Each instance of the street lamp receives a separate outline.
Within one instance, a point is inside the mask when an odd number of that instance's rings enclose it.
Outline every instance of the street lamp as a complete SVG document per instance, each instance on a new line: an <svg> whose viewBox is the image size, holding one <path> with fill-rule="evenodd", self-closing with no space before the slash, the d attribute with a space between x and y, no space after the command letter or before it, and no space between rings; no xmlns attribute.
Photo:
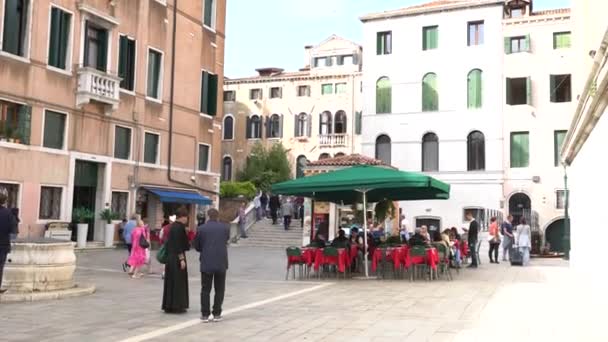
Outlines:
<svg viewBox="0 0 608 342"><path fill-rule="evenodd" d="M567 261L570 257L570 228L569 205L569 194L568 183L567 168L564 163L564 210L565 208L564 215L564 229L563 244L565 255L564 253L564 257Z"/></svg>

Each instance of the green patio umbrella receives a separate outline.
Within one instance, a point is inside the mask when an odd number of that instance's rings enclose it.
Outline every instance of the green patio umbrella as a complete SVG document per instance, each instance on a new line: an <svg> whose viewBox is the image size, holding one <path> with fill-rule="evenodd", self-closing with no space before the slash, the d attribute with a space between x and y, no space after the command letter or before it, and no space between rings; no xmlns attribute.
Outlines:
<svg viewBox="0 0 608 342"><path fill-rule="evenodd" d="M347 168L279 183L272 186L272 192L278 194L308 197L328 202L352 204L362 200L365 213L368 202L378 202L386 199L397 201L449 199L450 186L429 176L417 173L401 171L392 168L373 166L355 166ZM367 220L363 219L365 247L367 249ZM365 250L365 273L368 277L367 258L367 250Z"/></svg>

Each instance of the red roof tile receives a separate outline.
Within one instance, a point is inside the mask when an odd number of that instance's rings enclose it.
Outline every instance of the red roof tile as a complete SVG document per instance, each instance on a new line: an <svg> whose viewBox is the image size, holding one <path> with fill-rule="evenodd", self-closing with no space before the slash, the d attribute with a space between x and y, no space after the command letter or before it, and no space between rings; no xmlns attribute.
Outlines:
<svg viewBox="0 0 608 342"><path fill-rule="evenodd" d="M361 165L389 166L379 160L358 154L350 154L352 155L341 156L333 158L322 159L317 161L307 163L307 167L330 166L343 166L345 167Z"/></svg>
<svg viewBox="0 0 608 342"><path fill-rule="evenodd" d="M531 14L534 16L543 15L562 14L567 14L571 12L571 9L569 8L561 8L557 9L552 9L539 11L535 11Z"/></svg>

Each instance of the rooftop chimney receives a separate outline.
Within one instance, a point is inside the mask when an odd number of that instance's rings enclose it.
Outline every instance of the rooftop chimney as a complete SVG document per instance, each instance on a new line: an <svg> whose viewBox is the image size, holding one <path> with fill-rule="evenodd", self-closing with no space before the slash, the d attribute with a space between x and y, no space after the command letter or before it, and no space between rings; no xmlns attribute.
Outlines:
<svg viewBox="0 0 608 342"><path fill-rule="evenodd" d="M278 74L280 74L285 70L281 68L271 67L267 67L265 68L259 68L255 70L259 73L260 78L261 77L267 77L274 76Z"/></svg>
<svg viewBox="0 0 608 342"><path fill-rule="evenodd" d="M305 60L304 64L305 68L310 68L311 64L311 50L313 47L312 45L308 45L304 47L305 49Z"/></svg>

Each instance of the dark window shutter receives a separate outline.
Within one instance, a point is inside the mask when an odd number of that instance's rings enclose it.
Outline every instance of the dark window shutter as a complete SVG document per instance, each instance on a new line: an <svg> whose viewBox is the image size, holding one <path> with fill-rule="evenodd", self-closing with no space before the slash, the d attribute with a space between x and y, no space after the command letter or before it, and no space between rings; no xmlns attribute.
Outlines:
<svg viewBox="0 0 608 342"><path fill-rule="evenodd" d="M270 138L271 136L271 118L269 117L265 117L265 124L266 138Z"/></svg>
<svg viewBox="0 0 608 342"><path fill-rule="evenodd" d="M60 67L60 36L61 16L62 18L61 11L57 8L52 8L51 13L51 25L49 34L50 36L48 56L48 64L55 67Z"/></svg>
<svg viewBox="0 0 608 342"><path fill-rule="evenodd" d="M68 60L67 55L68 57L68 48L70 37L71 18L71 14L61 11L61 22L59 30L60 41L59 48L59 60L60 68L66 69Z"/></svg>
<svg viewBox="0 0 608 342"><path fill-rule="evenodd" d="M279 137L282 138L283 136L283 125L284 119L282 114L280 114L279 117Z"/></svg>
<svg viewBox="0 0 608 342"><path fill-rule="evenodd" d="M556 79L555 75L550 75L550 101L553 102L557 102L557 98L556 93L557 95L556 83Z"/></svg>
<svg viewBox="0 0 608 342"><path fill-rule="evenodd" d="M356 134L360 135L362 132L362 113L361 111L357 111L355 114L355 134Z"/></svg>
<svg viewBox="0 0 608 342"><path fill-rule="evenodd" d="M505 37L504 40L504 46L505 54L511 54L511 37Z"/></svg>
<svg viewBox="0 0 608 342"><path fill-rule="evenodd" d="M91 66L88 64L90 44L88 31L90 30L90 26L88 21L85 21L85 30L84 37L85 35L84 44L83 62L83 66L87 67Z"/></svg>
<svg viewBox="0 0 608 342"><path fill-rule="evenodd" d="M202 71L200 97L201 95L200 106L200 112L203 113L207 113L208 111L209 100L207 95L208 91L207 90L209 86L209 75L206 71Z"/></svg>
<svg viewBox="0 0 608 342"><path fill-rule="evenodd" d="M107 60L108 38L108 30L98 29L99 35L98 34L99 39L99 47L97 65L97 69L105 72L107 69Z"/></svg>
<svg viewBox="0 0 608 342"><path fill-rule="evenodd" d="M299 135L298 129L300 122L299 118L300 118L299 114L295 114L297 115L294 115L294 137L298 137Z"/></svg>
<svg viewBox="0 0 608 342"><path fill-rule="evenodd" d="M309 114L307 120L307 136L310 137L311 137L312 133L312 127L313 115L311 114Z"/></svg>
<svg viewBox="0 0 608 342"><path fill-rule="evenodd" d="M511 86L511 80L510 78L506 78L506 103L510 105L512 105L512 100L511 95L512 97Z"/></svg>
<svg viewBox="0 0 608 342"><path fill-rule="evenodd" d="M533 104L532 97L532 84L531 77L527 77L526 80L527 103L528 105L532 105Z"/></svg>
<svg viewBox="0 0 608 342"><path fill-rule="evenodd" d="M213 74L209 74L208 97L208 110L207 114L215 116L217 113L217 109L218 87L218 76Z"/></svg>
<svg viewBox="0 0 608 342"><path fill-rule="evenodd" d="M18 120L17 131L18 135L21 139L21 143L24 144L29 145L30 141L31 131L31 117L32 107L20 105L18 111Z"/></svg>
<svg viewBox="0 0 608 342"><path fill-rule="evenodd" d="M120 87L124 89L128 89L127 84L128 86L128 76L127 72L128 66L128 58L129 42L127 36L121 36L119 40L119 56L118 75L121 79Z"/></svg>
<svg viewBox="0 0 608 342"><path fill-rule="evenodd" d="M249 139L251 138L251 119L252 118L248 117L246 119L246 138Z"/></svg>
<svg viewBox="0 0 608 342"><path fill-rule="evenodd" d="M63 148L65 127L65 115L51 111L45 111L45 118L43 142L43 146L48 148L61 149Z"/></svg>
<svg viewBox="0 0 608 342"><path fill-rule="evenodd" d="M322 112L319 116L319 134L322 134L323 118L323 114Z"/></svg>

